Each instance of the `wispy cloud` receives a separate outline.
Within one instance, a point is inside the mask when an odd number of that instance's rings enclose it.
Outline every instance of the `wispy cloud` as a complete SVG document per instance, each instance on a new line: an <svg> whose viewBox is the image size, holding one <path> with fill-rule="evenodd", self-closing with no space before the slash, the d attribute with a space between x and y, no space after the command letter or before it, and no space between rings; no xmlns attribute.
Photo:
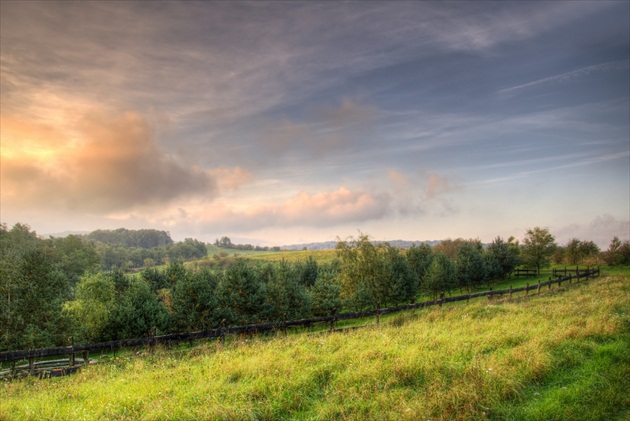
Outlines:
<svg viewBox="0 0 630 421"><path fill-rule="evenodd" d="M553 165L547 165L534 169L522 171L516 171L504 176L494 178L490 178L477 183L480 184L490 184L509 181L526 177L536 174L543 173L560 171L568 169L592 165L610 161L624 160L627 161L630 157L630 151L623 151L615 153L595 156L588 156L573 154L563 156L545 157L527 161L515 162L512 164L500 165L500 167L513 167L525 165L530 166L539 166L540 164L553 163ZM560 164L558 162L566 161L570 160L571 162Z"/></svg>
<svg viewBox="0 0 630 421"><path fill-rule="evenodd" d="M497 92L500 94L507 94L516 93L525 89L549 84L562 83L589 76L593 74L598 74L628 70L630 62L629 60L618 60L584 67L568 72L540 79L526 83L511 87L502 89Z"/></svg>

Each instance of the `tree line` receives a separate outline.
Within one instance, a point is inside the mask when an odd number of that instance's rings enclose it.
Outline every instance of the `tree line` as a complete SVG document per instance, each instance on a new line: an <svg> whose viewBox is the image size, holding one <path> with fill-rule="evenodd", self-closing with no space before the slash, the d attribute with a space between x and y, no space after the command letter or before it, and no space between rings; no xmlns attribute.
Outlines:
<svg viewBox="0 0 630 421"><path fill-rule="evenodd" d="M229 237L224 236L219 239L215 239L214 246L226 249L230 249L246 251L281 251L281 248L277 246L270 247L268 246L261 246L249 244L234 244Z"/></svg>
<svg viewBox="0 0 630 421"><path fill-rule="evenodd" d="M175 332L191 331L264 322L277 323L313 316L328 316L347 311L361 311L414 302L423 296L434 297L456 290L469 291L508 278L515 268L521 265L539 270L550 265L561 248L566 259L575 259L574 250L582 250L580 260L601 258L612 264L630 264L630 245L615 238L607 251L601 252L585 242L558 246L549 231L538 227L528 231L521 244L513 238L505 240L499 237L486 246L478 240L444 240L434 247L424 244L405 249L396 248L386 243L373 243L366 233L336 242L337 259L330 263L320 263L311 257L299 262L267 262L217 255L186 266L181 259L171 259L165 267L148 266L134 275L120 267L105 271L93 240L76 237L41 239L27 225L17 224L10 229L0 224L0 351L66 345L70 339L76 343L124 339Z"/></svg>

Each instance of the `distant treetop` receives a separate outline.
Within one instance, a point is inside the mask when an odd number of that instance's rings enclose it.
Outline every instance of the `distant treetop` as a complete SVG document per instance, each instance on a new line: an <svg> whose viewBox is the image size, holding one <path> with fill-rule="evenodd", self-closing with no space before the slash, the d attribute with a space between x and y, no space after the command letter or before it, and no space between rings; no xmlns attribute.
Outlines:
<svg viewBox="0 0 630 421"><path fill-rule="evenodd" d="M86 238L106 244L123 246L128 247L151 248L174 244L168 232L152 229L129 230L124 228L120 228L115 230L96 230L86 235Z"/></svg>

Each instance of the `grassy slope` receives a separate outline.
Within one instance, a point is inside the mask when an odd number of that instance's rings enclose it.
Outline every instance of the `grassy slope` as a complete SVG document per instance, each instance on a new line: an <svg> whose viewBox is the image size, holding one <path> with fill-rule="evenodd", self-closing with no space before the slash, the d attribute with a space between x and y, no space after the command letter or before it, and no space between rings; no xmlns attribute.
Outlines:
<svg viewBox="0 0 630 421"><path fill-rule="evenodd" d="M482 300L466 305L427 309L390 318L388 323L343 334L308 336L304 334L249 340L234 338L223 343L215 342L177 353L161 351L151 356L121 358L86 368L78 375L47 380L30 379L3 384L0 390L0 419L410 419L487 419L594 420L627 419L630 415L629 383L630 375L630 279L627 271L579 285L547 291L540 297L498 303Z"/></svg>

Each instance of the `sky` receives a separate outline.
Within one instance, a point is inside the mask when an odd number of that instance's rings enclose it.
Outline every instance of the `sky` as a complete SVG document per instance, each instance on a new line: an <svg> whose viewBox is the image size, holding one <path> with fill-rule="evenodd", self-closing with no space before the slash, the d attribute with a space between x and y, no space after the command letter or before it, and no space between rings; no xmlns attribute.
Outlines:
<svg viewBox="0 0 630 421"><path fill-rule="evenodd" d="M26 223L39 234L121 228L167 230L177 242L189 237L209 242L226 235L234 241L265 245L284 245L333 240L366 233L376 240L436 240L461 237L490 242L497 236L523 238L528 228L547 227L561 245L573 238L593 241L605 249L613 236L630 240L630 3L626 1L470 2L322 2L4 1L0 2L1 220L4 224Z"/></svg>

